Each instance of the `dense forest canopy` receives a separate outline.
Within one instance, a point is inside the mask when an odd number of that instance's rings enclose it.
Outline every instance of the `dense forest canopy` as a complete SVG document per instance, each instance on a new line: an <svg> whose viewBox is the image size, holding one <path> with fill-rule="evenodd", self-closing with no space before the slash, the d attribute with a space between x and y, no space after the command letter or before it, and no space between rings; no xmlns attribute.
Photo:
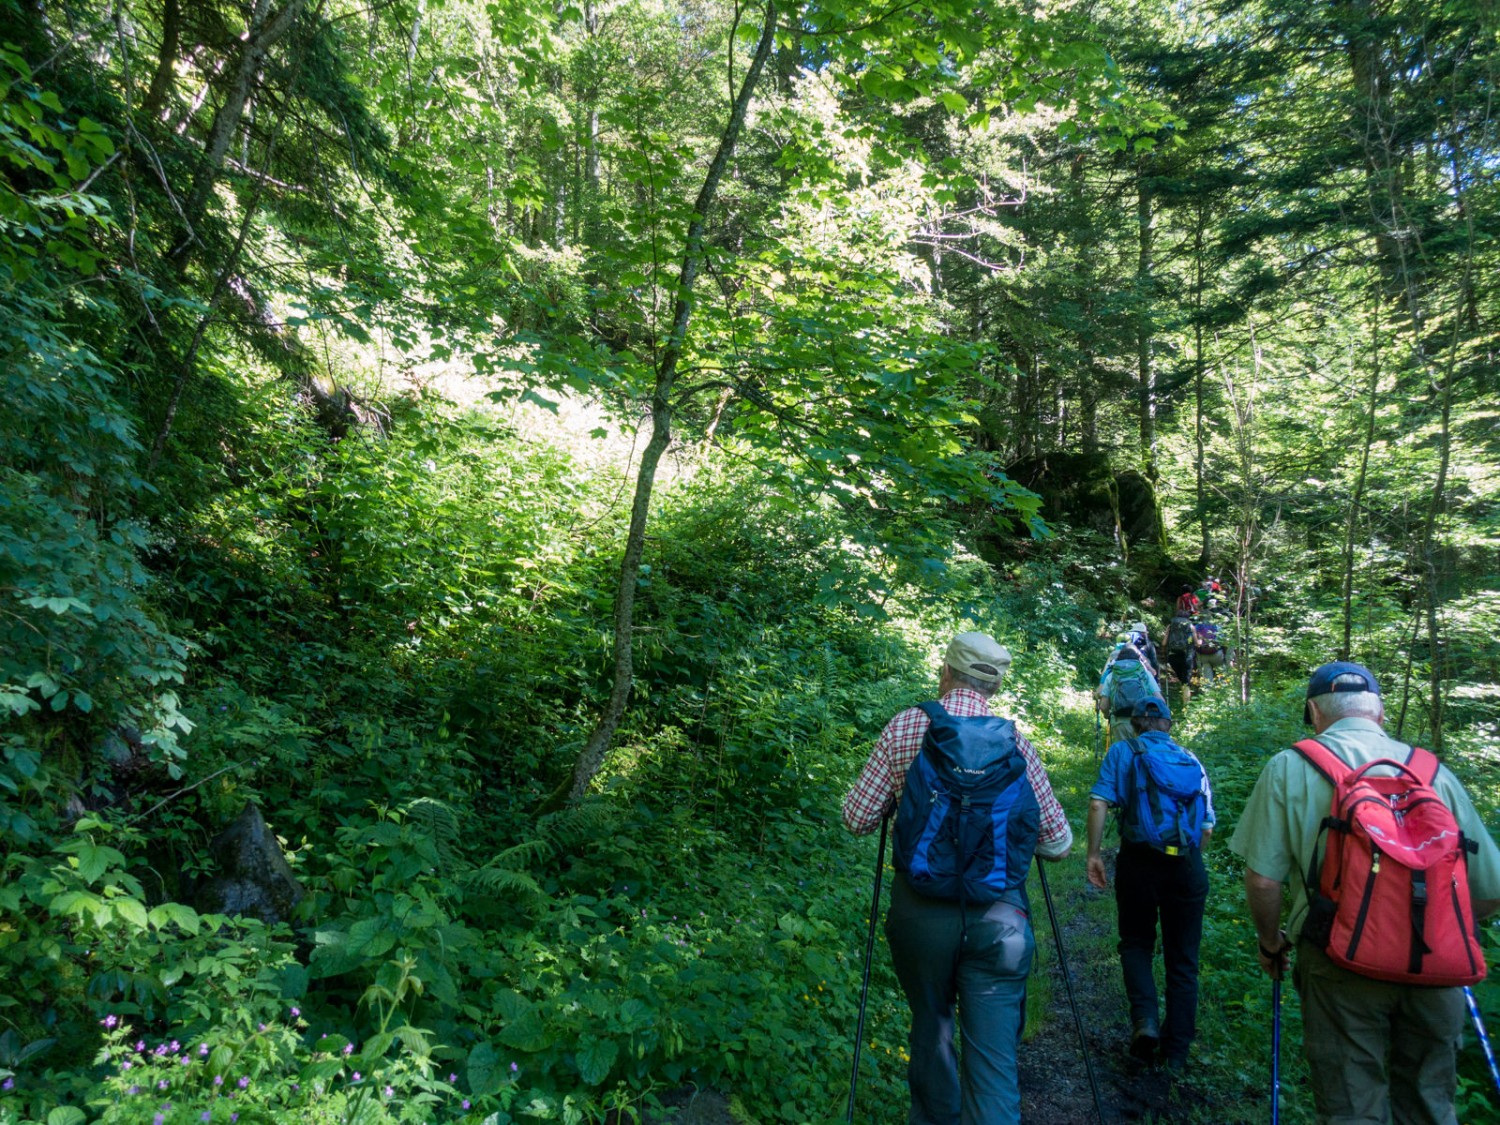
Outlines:
<svg viewBox="0 0 1500 1125"><path fill-rule="evenodd" d="M831 1121L844 1111L871 849L840 834L837 801L887 717L924 696L945 634L982 627L1018 654L1000 705L1032 731L1072 817L1082 818L1091 760L1093 675L1123 622L1162 621L1182 584L1224 578L1238 671L1184 719L1232 817L1265 757L1294 735L1306 670L1335 656L1364 660L1384 679L1391 728L1443 754L1495 824L1500 746L1500 155L1496 11L1478 0L1222 0L1199 4L663 0L0 0L0 964L0 1122L267 1120L580 1120L658 1112L685 1088L721 1090L737 1120ZM1253 967L1225 956L1205 1037L1202 1121L1261 1120ZM879 973L861 1112L902 1104L902 1015L893 982ZM1234 860L1215 852L1210 943L1241 944ZM1477 1119L1496 1105L1467 1058L1462 1103ZM260 898L234 881L253 845ZM1050 999L1039 987L1031 1018L1045 1040Z"/></svg>

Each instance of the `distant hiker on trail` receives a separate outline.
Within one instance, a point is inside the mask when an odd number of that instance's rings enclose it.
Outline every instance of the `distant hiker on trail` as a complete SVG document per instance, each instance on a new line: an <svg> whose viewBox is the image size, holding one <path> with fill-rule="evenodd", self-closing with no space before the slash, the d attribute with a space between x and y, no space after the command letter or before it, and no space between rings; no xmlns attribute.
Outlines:
<svg viewBox="0 0 1500 1125"><path fill-rule="evenodd" d="M1180 613L1173 617L1168 627L1164 644L1168 665L1180 687L1182 708L1186 708L1190 700L1192 679L1196 664L1196 636L1193 624L1187 615Z"/></svg>
<svg viewBox="0 0 1500 1125"><path fill-rule="evenodd" d="M988 703L1012 661L1008 651L984 633L964 633L952 639L940 670L939 703L905 709L889 721L843 805L843 822L854 834L870 834L899 803L895 825L895 872L885 929L896 974L912 1011L909 1051L910 1125L998 1125L1020 1121L1017 1052L1024 1016L1025 988L1035 949L1025 882L1032 855L1057 861L1071 848L1072 832L1037 752L1011 721L993 717ZM960 809L940 794L963 788L979 774L963 843L955 838ZM962 1032L963 1056L961 1071L954 1042L955 999Z"/></svg>
<svg viewBox="0 0 1500 1125"><path fill-rule="evenodd" d="M1227 670L1231 662L1231 652L1223 642L1220 626L1215 622L1204 620L1194 625L1194 663L1201 671L1203 682L1208 685L1214 684L1216 670Z"/></svg>
<svg viewBox="0 0 1500 1125"><path fill-rule="evenodd" d="M1201 610L1201 601L1191 585L1184 584L1176 600L1176 614L1190 617L1195 615Z"/></svg>
<svg viewBox="0 0 1500 1125"><path fill-rule="evenodd" d="M1141 700L1134 709L1132 738L1111 745L1090 794L1087 824L1087 880L1098 889L1109 887L1100 845L1109 808L1119 809L1121 840L1115 871L1120 960L1133 1028L1129 1054L1142 1062L1155 1062L1159 1043L1162 1060L1173 1070L1184 1066L1195 1034L1199 953L1208 882L1200 852L1216 822L1209 780L1197 758L1170 738L1172 722L1169 706L1160 696ZM1152 966L1159 926L1166 986L1164 1023L1160 1019Z"/></svg>
<svg viewBox="0 0 1500 1125"><path fill-rule="evenodd" d="M1161 675L1160 659L1156 646L1150 637L1147 625L1140 620L1129 625L1130 635L1130 643L1140 652L1142 657L1159 682Z"/></svg>
<svg viewBox="0 0 1500 1125"><path fill-rule="evenodd" d="M1158 682L1134 645L1127 644L1116 652L1104 670L1096 694L1096 708L1109 719L1110 739L1115 742L1131 737L1134 733L1131 721L1135 706L1143 698L1162 695Z"/></svg>
<svg viewBox="0 0 1500 1125"><path fill-rule="evenodd" d="M1500 909L1500 854L1459 781L1428 752L1414 749L1386 735L1381 691L1374 676L1359 663L1339 662L1319 666L1308 681L1304 717L1317 735L1277 754L1264 767L1229 845L1245 862L1245 890L1264 972L1279 980L1295 947L1294 981L1302 1001L1304 1048L1319 1122L1414 1122L1455 1125L1455 1053L1466 1015L1462 985L1483 976L1485 954L1478 948L1475 920ZM1281 928L1282 884L1291 882L1291 906L1285 930Z"/></svg>

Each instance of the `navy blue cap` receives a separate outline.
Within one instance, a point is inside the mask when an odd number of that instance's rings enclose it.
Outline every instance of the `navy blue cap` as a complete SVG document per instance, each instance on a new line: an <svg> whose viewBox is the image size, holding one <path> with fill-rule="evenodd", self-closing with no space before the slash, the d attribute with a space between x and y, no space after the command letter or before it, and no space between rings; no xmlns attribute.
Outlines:
<svg viewBox="0 0 1500 1125"><path fill-rule="evenodd" d="M1320 695L1338 692L1367 692L1380 695L1380 688L1373 674L1361 664L1345 661L1337 661L1323 665L1314 671L1308 683L1306 695L1309 699ZM1353 683L1336 684L1334 680L1344 676L1359 676L1363 682L1357 684Z"/></svg>
<svg viewBox="0 0 1500 1125"><path fill-rule="evenodd" d="M1133 717L1148 718L1159 718L1172 719L1171 712L1165 699L1157 696L1148 696L1136 701L1132 713Z"/></svg>

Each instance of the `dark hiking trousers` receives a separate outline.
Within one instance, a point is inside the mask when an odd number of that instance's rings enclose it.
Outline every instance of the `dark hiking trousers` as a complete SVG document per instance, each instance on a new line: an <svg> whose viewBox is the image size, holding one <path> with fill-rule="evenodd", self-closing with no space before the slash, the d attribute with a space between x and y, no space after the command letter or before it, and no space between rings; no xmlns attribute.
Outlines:
<svg viewBox="0 0 1500 1125"><path fill-rule="evenodd" d="M1017 1049L1024 1020L1026 980L1034 952L1034 937L1026 911L1006 903L967 906L967 938L962 938L963 920L957 903L920 896L898 871L885 927L894 966L912 1013L909 1047L910 1125L1015 1125L1020 1119ZM955 1002L962 1039L962 1068L954 1046Z"/></svg>
<svg viewBox="0 0 1500 1125"><path fill-rule="evenodd" d="M1170 1062L1185 1061L1195 1035L1200 943L1208 883L1200 852L1195 849L1178 856L1169 856L1145 844L1126 843L1120 848L1115 875L1120 959L1133 1027L1158 1021L1158 996L1153 974L1153 963L1159 925L1164 964L1165 994L1165 1019L1160 1025L1161 1051Z"/></svg>

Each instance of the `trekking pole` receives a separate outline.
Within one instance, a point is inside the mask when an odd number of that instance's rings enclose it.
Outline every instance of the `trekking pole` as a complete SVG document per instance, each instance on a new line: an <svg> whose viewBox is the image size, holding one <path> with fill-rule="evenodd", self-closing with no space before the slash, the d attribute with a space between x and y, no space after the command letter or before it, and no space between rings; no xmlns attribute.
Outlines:
<svg viewBox="0 0 1500 1125"><path fill-rule="evenodd" d="M1464 986L1463 990L1482 1050L1497 1091L1500 1091L1500 1071L1474 994L1470 986Z"/></svg>
<svg viewBox="0 0 1500 1125"><path fill-rule="evenodd" d="M1097 764L1101 756L1102 748L1101 719L1100 712L1097 706L1094 708L1095 720L1094 760Z"/></svg>
<svg viewBox="0 0 1500 1125"><path fill-rule="evenodd" d="M1281 1011L1281 1002L1282 982L1279 976L1273 978L1272 1000L1273 1012L1272 1062L1271 1073L1271 1125L1279 1125L1280 1077Z"/></svg>
<svg viewBox="0 0 1500 1125"><path fill-rule="evenodd" d="M871 910L866 944L862 987L856 1029L851 1085L846 1117L846 1121L852 1125L866 1011L880 896L889 819L888 815L882 818L877 861L875 871Z"/></svg>
<svg viewBox="0 0 1500 1125"><path fill-rule="evenodd" d="M1062 935L1046 875L1045 861L1038 859L1037 868L1057 949L1068 999L1071 1008L1090 1085L1095 1108L1100 1125L1104 1125L1105 1119L1101 1096L1084 1033L1083 1024L1073 988Z"/></svg>

